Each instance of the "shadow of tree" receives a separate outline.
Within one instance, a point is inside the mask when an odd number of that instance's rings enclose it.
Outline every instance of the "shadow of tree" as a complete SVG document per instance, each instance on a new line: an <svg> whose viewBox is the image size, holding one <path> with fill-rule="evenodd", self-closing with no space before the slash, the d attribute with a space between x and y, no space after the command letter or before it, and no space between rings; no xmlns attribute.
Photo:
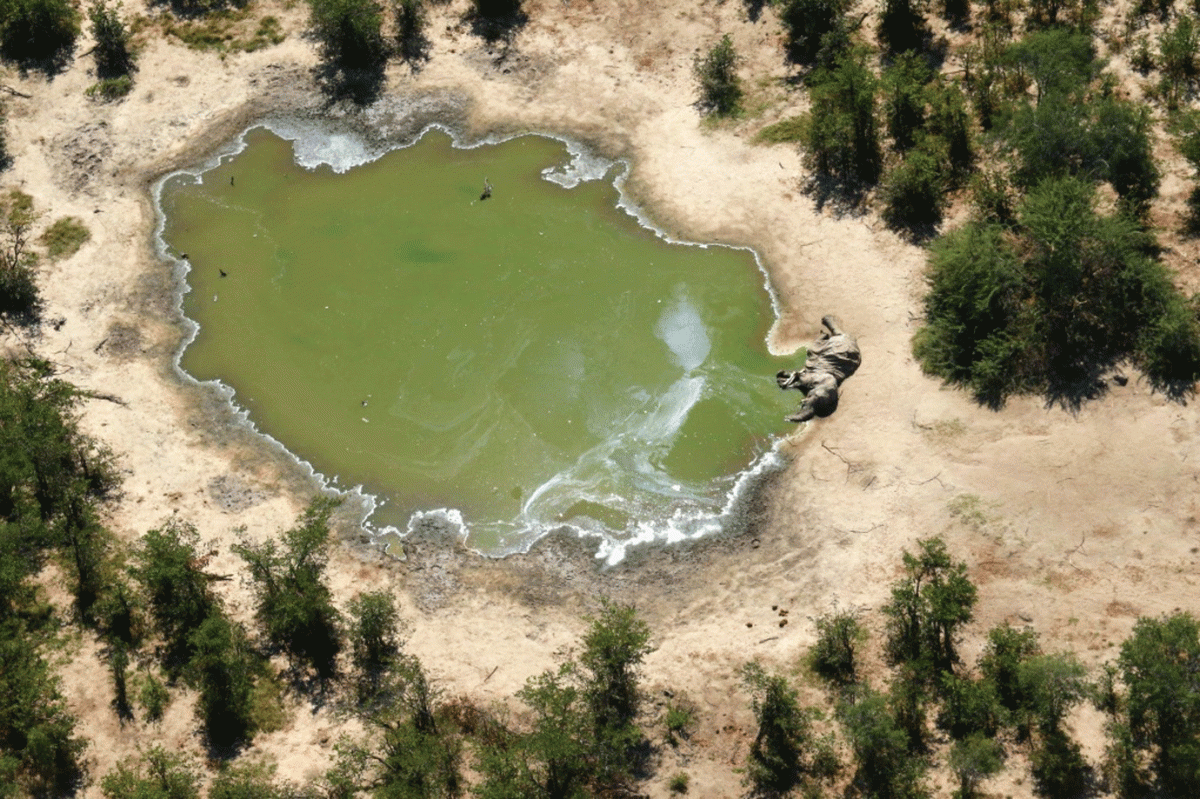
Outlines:
<svg viewBox="0 0 1200 799"><path fill-rule="evenodd" d="M528 16L517 2L510 0L492 0L488 2L476 2L466 16L466 20L469 24L473 34L483 39L489 44L503 43L510 44L517 34L528 23ZM490 10L480 10L483 7Z"/></svg>
<svg viewBox="0 0 1200 799"><path fill-rule="evenodd" d="M314 68L315 80L330 104L347 100L359 106L369 105L376 101L381 95L385 79L385 60L374 64L346 64L340 61L326 60Z"/></svg>

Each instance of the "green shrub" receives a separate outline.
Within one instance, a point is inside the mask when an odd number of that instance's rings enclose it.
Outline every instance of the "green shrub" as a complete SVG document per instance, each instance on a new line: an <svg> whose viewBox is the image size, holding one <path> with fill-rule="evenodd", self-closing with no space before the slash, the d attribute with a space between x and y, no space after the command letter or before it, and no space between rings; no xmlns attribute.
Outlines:
<svg viewBox="0 0 1200 799"><path fill-rule="evenodd" d="M1141 775L1140 763L1147 763L1165 795L1192 796L1200 792L1200 682L1194 665L1200 662L1200 624L1190 613L1178 612L1159 618L1139 617L1131 636L1122 644L1118 661L1121 678L1127 689L1124 724L1128 732L1125 782L1153 782Z"/></svg>
<svg viewBox="0 0 1200 799"><path fill-rule="evenodd" d="M170 694L165 684L152 675L148 675L142 684L139 694L139 701L145 712L147 721L157 722L161 720L166 708L170 701Z"/></svg>
<svg viewBox="0 0 1200 799"><path fill-rule="evenodd" d="M685 772L678 772L671 777L669 781L669 788L672 793L687 793L690 785L690 776Z"/></svg>
<svg viewBox="0 0 1200 799"><path fill-rule="evenodd" d="M1038 792L1051 799L1069 799L1087 794L1091 781L1091 770L1083 756L1080 745L1071 739L1060 729L1041 737L1031 754L1031 770Z"/></svg>
<svg viewBox="0 0 1200 799"><path fill-rule="evenodd" d="M259 763L240 763L238 764L225 764L214 779L208 790L208 799L284 799L288 794L274 783L274 767Z"/></svg>
<svg viewBox="0 0 1200 799"><path fill-rule="evenodd" d="M1003 711L994 683L989 679L977 680L949 675L943 675L940 688L942 704L937 717L937 725L957 740L962 740L972 735L995 736L1000 726Z"/></svg>
<svg viewBox="0 0 1200 799"><path fill-rule="evenodd" d="M808 664L817 675L835 686L846 686L857 682L856 648L865 640L866 634L854 612L842 611L819 616L816 620L817 640L808 654Z"/></svg>
<svg viewBox="0 0 1200 799"><path fill-rule="evenodd" d="M101 790L106 799L198 799L201 776L198 770L181 755L168 752L156 744L137 762L126 761L118 764L115 770L105 775L101 781Z"/></svg>
<svg viewBox="0 0 1200 799"><path fill-rule="evenodd" d="M811 91L813 109L808 123L805 150L805 162L819 177L833 180L848 187L875 184L880 174L882 159L876 115L876 78L867 66L861 53L843 55L834 67L814 76Z"/></svg>
<svg viewBox="0 0 1200 799"><path fill-rule="evenodd" d="M579 662L583 683L583 696L589 708L594 731L595 746L606 769L611 769L613 777L620 777L629 771L629 751L643 736L635 723L641 700L638 671L643 660L653 649L649 643L650 631L633 606L603 600L599 615L589 618L589 627L583 638Z"/></svg>
<svg viewBox="0 0 1200 799"><path fill-rule="evenodd" d="M129 49L131 35L119 16L119 7L110 7L102 0L96 0L90 8L88 13L91 24L91 32L96 42L93 53L97 69L97 75L103 83L113 78L127 77L133 68L133 59Z"/></svg>
<svg viewBox="0 0 1200 799"><path fill-rule="evenodd" d="M226 748L245 741L253 734L252 707L253 673L256 665L243 629L220 614L214 614L205 620L192 634L189 641L194 654L188 667L200 689L197 711L203 723L208 742L216 748Z"/></svg>
<svg viewBox="0 0 1200 799"><path fill-rule="evenodd" d="M767 126L757 133L754 140L759 143L772 144L799 143L805 141L807 128L807 120L802 115L785 119Z"/></svg>
<svg viewBox="0 0 1200 799"><path fill-rule="evenodd" d="M21 323L32 323L39 316L41 308L41 296L35 280L36 255L28 249L30 231L36 218L31 197L13 189L7 198L0 198L0 316Z"/></svg>
<svg viewBox="0 0 1200 799"><path fill-rule="evenodd" d="M64 217L57 220L46 229L40 238L40 242L45 246L49 257L56 260L70 257L80 249L84 243L90 240L90 232L80 219L76 217Z"/></svg>
<svg viewBox="0 0 1200 799"><path fill-rule="evenodd" d="M339 68L350 70L374 70L380 68L388 56L388 49L382 33L383 10L375 0L309 0L310 10L310 25L314 35L320 43L324 58Z"/></svg>
<svg viewBox="0 0 1200 799"><path fill-rule="evenodd" d="M887 173L882 184L880 194L883 204L882 217L891 228L913 232L927 230L941 222L944 208L946 187L945 176L947 172L938 153L922 146L908 152L904 159Z"/></svg>
<svg viewBox="0 0 1200 799"><path fill-rule="evenodd" d="M117 100L128 95L132 88L132 78L126 74L118 77L104 79L89 87L85 92L89 98L98 98L107 101Z"/></svg>
<svg viewBox="0 0 1200 799"><path fill-rule="evenodd" d="M1046 736L1060 730L1062 720L1068 711L1090 693L1090 686L1086 677L1086 670L1072 653L1035 655L1022 661L1018 667L1018 679L1022 694L1028 698L1028 705L1032 719Z"/></svg>
<svg viewBox="0 0 1200 799"><path fill-rule="evenodd" d="M733 114L739 109L742 93L739 80L736 73L738 59L730 34L725 34L721 40L711 48L705 56L696 58L693 65L693 70L700 87L701 98L700 105L706 112L721 116L728 116Z"/></svg>
<svg viewBox="0 0 1200 799"><path fill-rule="evenodd" d="M838 50L839 30L844 30L846 13L850 9L847 0L784 0L779 7L779 15L787 36L787 51L790 59L801 64L830 63L840 52L827 52L822 59L822 50Z"/></svg>
<svg viewBox="0 0 1200 799"><path fill-rule="evenodd" d="M867 789L867 795L889 797L919 797L927 795L922 786L924 763L909 753L909 734L898 725L888 705L886 697L870 689L866 689L851 699L845 700L838 705L837 714L844 734L854 754L857 765L855 782Z"/></svg>
<svg viewBox="0 0 1200 799"><path fill-rule="evenodd" d="M918 539L919 553L914 556L905 550L903 557L905 576L893 584L890 601L882 608L887 620L887 638L885 649L889 661L894 664L907 664L913 667L917 676L928 682L949 671L957 660L956 639L959 629L973 617L973 608L977 598L977 590L968 578L965 562L953 562L942 538Z"/></svg>
<svg viewBox="0 0 1200 799"><path fill-rule="evenodd" d="M926 85L932 80L932 72L923 58L915 52L909 51L897 57L892 64L884 73L882 83L884 98L883 109L889 133L897 150L905 151L914 146L918 133L924 128L927 99Z"/></svg>
<svg viewBox="0 0 1200 799"><path fill-rule="evenodd" d="M1036 632L1030 628L1016 629L1006 623L992 628L988 633L988 642L979 663L980 668L987 680L995 686L998 700L1002 706L1011 712L1018 712L1027 705L1028 699L1020 679L1020 666L1030 659L1041 654L1041 649Z"/></svg>
<svg viewBox="0 0 1200 799"><path fill-rule="evenodd" d="M926 371L971 387L979 400L998 407L1011 392L1044 391L1051 400L1075 404L1094 393L1097 371L1115 359L1128 357L1143 365L1152 381L1184 391L1200 373L1200 361L1187 360L1199 345L1188 339L1193 332L1164 266L1152 257L1153 239L1126 215L1101 216L1094 211L1094 189L1077 179L1047 180L1030 190L1020 208L1015 230L984 222L971 223L938 241L932 248L928 276L930 291L925 300L926 326L914 341L914 351Z"/></svg>
<svg viewBox="0 0 1200 799"><path fill-rule="evenodd" d="M978 733L956 741L949 754L949 766L959 781L959 788L955 799L971 799L975 796L978 785L983 779L999 773L1003 765L1003 754L1000 745L994 740Z"/></svg>
<svg viewBox="0 0 1200 799"><path fill-rule="evenodd" d="M787 793L800 781L804 768L802 753L811 739L811 718L800 706L796 690L781 676L768 674L756 663L747 663L742 670L743 685L752 692L752 707L758 726L758 731L750 750L747 765L747 778L757 792Z"/></svg>
<svg viewBox="0 0 1200 799"><path fill-rule="evenodd" d="M689 730L695 721L695 714L693 709L677 703L673 703L668 706L664 721L667 730L668 740L672 745L676 744L680 738L687 738Z"/></svg>
<svg viewBox="0 0 1200 799"><path fill-rule="evenodd" d="M80 31L80 14L69 0L4 0L0 5L0 56L27 66L47 66L56 69L73 48Z"/></svg>
<svg viewBox="0 0 1200 799"><path fill-rule="evenodd" d="M278 547L274 538L257 545L243 542L231 547L246 563L253 582L256 596L256 616L271 644L281 648L295 660L311 665L322 679L331 677L336 669L336 657L341 648L341 636L339 616L332 603L325 575L329 543L329 519L337 502L319 497L306 509L297 526L283 534L283 548Z"/></svg>
<svg viewBox="0 0 1200 799"><path fill-rule="evenodd" d="M357 685L360 700L367 700L374 696L382 686L386 673L397 661L401 648L401 634L403 630L393 596L385 591L363 593L352 601L349 607L350 623L348 632L352 661L359 674Z"/></svg>
<svg viewBox="0 0 1200 799"><path fill-rule="evenodd" d="M196 548L200 535L193 525L172 518L161 528L149 531L141 540L141 546L132 553L135 564L131 572L144 588L155 624L166 645L165 658L168 670L173 674L180 674L192 655L190 640L193 633L212 615L218 612L218 605L210 590L210 582L199 567L200 558Z"/></svg>

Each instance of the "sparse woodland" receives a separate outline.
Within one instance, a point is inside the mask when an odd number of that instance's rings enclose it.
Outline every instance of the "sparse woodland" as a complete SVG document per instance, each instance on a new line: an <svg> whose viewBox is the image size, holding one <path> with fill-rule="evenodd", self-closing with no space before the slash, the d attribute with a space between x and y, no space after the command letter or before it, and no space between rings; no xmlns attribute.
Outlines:
<svg viewBox="0 0 1200 799"><path fill-rule="evenodd" d="M332 503L319 498L276 543L235 545L256 600L250 619L226 609L196 528L176 518L127 545L103 529L100 509L121 489L112 454L78 428L79 393L45 359L26 357L0 367L0 797L68 796L90 780L110 799L297 797L628 797L652 781L685 795L688 773L658 773L654 750L686 741L698 715L683 684L663 714L648 704L639 670L656 637L632 605L603 601L574 653L530 681L501 709L444 694L423 663L405 651L406 622L387 593L368 591L338 608L326 583ZM811 112L758 130L763 145L787 143L803 150L813 202L871 214L928 249L928 289L913 352L926 371L998 409L1014 394L1033 393L1077 409L1117 365L1136 366L1168 397L1188 397L1200 375L1200 301L1179 291L1163 261L1152 209L1160 178L1154 142L1171 141L1200 175L1200 112L1192 107L1200 66L1200 6L1138 2L1114 17L1093 0L884 1L875 14L845 0L779 0L762 13L774 14ZM1003 625L987 630L974 663L960 655L980 596L952 542L931 536L895 556L901 569L886 605L818 616L815 643L784 673L748 661L740 676L758 731L739 765L748 794L917 799L949 784L957 797L983 796L985 781L1017 763L1029 765L1037 796L1187 797L1200 795L1200 623L1189 612L1142 618L1103 668L1088 670L1071 651L1048 651L1032 628ZM81 758L88 732L66 709L54 674L55 654L75 636L100 642L114 715L153 722L185 691L192 692L208 763L157 747L105 774L85 774ZM389 58L417 65L428 53L420 1L311 0L311 33L325 63L317 78L335 97L366 103L377 96ZM151 22L99 1L89 9L99 102L121 102L135 77L138 38L161 32L185 44L228 52L271 46L282 34L274 17L251 20L241 6L175 4ZM40 226L31 198L13 191L0 208L0 320L26 334L39 324L38 258L69 257L89 236L77 218ZM363 732L337 741L334 766L305 784L239 756L256 735L283 726L286 695L356 718ZM82 16L61 0L3 0L0 4L0 55L22 68L54 72L72 55ZM717 123L745 114L745 75L730 37L700 44L694 64L702 111ZM491 42L517 42L527 14L520 0L475 2L465 12L476 33ZM1106 715L1106 749L1100 760L1086 758L1065 720L1085 703ZM1098 56L1105 51L1132 54L1146 99L1135 101ZM42 581L52 571L69 587L70 604L50 602ZM1200 228L1200 183L1179 226L1190 236Z"/></svg>

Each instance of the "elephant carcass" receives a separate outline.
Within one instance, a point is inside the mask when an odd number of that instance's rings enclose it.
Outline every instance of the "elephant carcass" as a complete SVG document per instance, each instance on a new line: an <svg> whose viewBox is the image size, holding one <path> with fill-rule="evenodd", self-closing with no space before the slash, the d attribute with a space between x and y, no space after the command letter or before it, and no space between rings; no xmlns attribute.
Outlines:
<svg viewBox="0 0 1200 799"><path fill-rule="evenodd" d="M837 409L840 384L854 373L861 363L861 354L855 339L843 331L834 317L825 315L821 320L826 331L808 350L805 367L798 371L779 371L775 377L781 389L794 388L803 391L805 395L796 412L786 417L788 421L803 422L816 417L827 417Z"/></svg>

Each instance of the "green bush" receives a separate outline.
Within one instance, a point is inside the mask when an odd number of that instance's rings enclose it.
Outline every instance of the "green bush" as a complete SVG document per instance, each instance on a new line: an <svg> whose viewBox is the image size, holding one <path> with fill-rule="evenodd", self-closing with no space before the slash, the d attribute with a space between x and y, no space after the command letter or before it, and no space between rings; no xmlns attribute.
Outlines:
<svg viewBox="0 0 1200 799"><path fill-rule="evenodd" d="M233 765L227 763L215 777L209 788L208 799L285 799L289 794L274 783L274 767L259 763L242 763Z"/></svg>
<svg viewBox="0 0 1200 799"><path fill-rule="evenodd" d="M198 770L181 755L168 752L156 744L139 761L119 763L114 771L107 774L101 779L101 790L106 799L198 799L201 776Z"/></svg>
<svg viewBox="0 0 1200 799"><path fill-rule="evenodd" d="M200 560L196 547L199 541L199 533L191 524L171 518L162 528L149 531L141 540L141 546L132 553L135 564L131 572L144 588L156 627L165 642L165 660L169 673L179 675L192 656L191 635L210 617L218 612L218 605L210 590L210 582L199 566Z"/></svg>
<svg viewBox="0 0 1200 799"><path fill-rule="evenodd" d="M56 260L69 257L79 250L91 238L89 229L76 217L64 217L57 220L46 229L40 237L40 241L46 248L48 257Z"/></svg>
<svg viewBox="0 0 1200 799"><path fill-rule="evenodd" d="M947 674L943 675L940 688L942 703L937 718L937 726L948 733L956 740L962 740L972 735L983 735L990 738L996 735L1001 723L1003 712L994 682L988 679L976 680Z"/></svg>
<svg viewBox="0 0 1200 799"><path fill-rule="evenodd" d="M812 107L805 144L805 159L808 166L822 179L832 180L849 188L874 184L879 178L882 162L876 111L876 96L877 81L860 52L842 56L832 69L823 69L814 75L811 91Z"/></svg>
<svg viewBox="0 0 1200 799"><path fill-rule="evenodd" d="M736 73L738 59L730 34L725 34L721 41L714 45L705 56L696 58L693 65L693 70L700 87L701 98L700 105L706 112L721 116L728 116L733 114L739 109L742 93L739 80Z"/></svg>
<svg viewBox="0 0 1200 799"><path fill-rule="evenodd" d="M949 766L959 781L959 788L955 799L971 799L975 796L978 785L982 780L999 772L1003 765L1003 754L999 742L978 733L956 741L949 754Z"/></svg>
<svg viewBox="0 0 1200 799"><path fill-rule="evenodd" d="M1042 653L1036 632L1030 628L1016 629L1007 624L1001 624L988 631L988 642L979 663L980 668L988 682L994 685L1000 704L1011 713L1021 711L1029 702L1020 678L1022 664Z"/></svg>
<svg viewBox="0 0 1200 799"><path fill-rule="evenodd" d="M142 684L138 697L148 721L155 722L160 721L170 700L170 694L165 684L153 675L148 675Z"/></svg>
<svg viewBox="0 0 1200 799"><path fill-rule="evenodd" d="M42 301L35 277L36 255L28 249L30 231L36 218L31 198L14 189L7 198L0 198L0 316L19 323L30 324L40 316Z"/></svg>
<svg viewBox="0 0 1200 799"><path fill-rule="evenodd" d="M370 69L378 67L387 59L388 51L382 32L383 12L379 4L373 0L309 0L310 10L310 24L327 60L347 69Z"/></svg>
<svg viewBox="0 0 1200 799"><path fill-rule="evenodd" d="M787 793L800 781L804 768L802 753L812 736L810 716L800 706L797 693L781 675L769 675L756 663L748 663L742 669L743 684L752 694L752 707L758 726L758 731L750 749L747 765L747 778L757 792Z"/></svg>
<svg viewBox="0 0 1200 799"><path fill-rule="evenodd" d="M132 91L132 78L126 74L118 77L104 79L89 87L85 92L89 98L98 98L107 101L114 101L126 96Z"/></svg>
<svg viewBox="0 0 1200 799"><path fill-rule="evenodd" d="M319 497L306 509L297 526L283 534L283 548L278 547L274 538L257 545L243 542L231 547L246 563L253 582L256 596L256 617L272 645L279 647L295 660L311 665L323 680L333 676L341 643L338 614L332 603L325 577L329 543L329 519L337 502Z"/></svg>
<svg viewBox="0 0 1200 799"><path fill-rule="evenodd" d="M1075 404L1094 394L1098 371L1118 358L1130 358L1144 367L1153 382L1185 391L1200 374L1200 361L1187 360L1200 346L1164 266L1153 258L1154 240L1126 215L1101 216L1094 211L1094 189L1077 179L1047 180L1030 190L1020 208L1015 230L984 222L972 223L942 238L932 248L927 279L931 288L925 299L926 325L914 341L914 351L926 371L971 388L979 400L998 407L1011 392L1045 392L1051 400Z"/></svg>
<svg viewBox="0 0 1200 799"><path fill-rule="evenodd" d="M902 161L891 169L884 178L880 192L883 203L882 217L891 228L910 232L927 231L941 222L944 213L947 170L938 154L924 145L908 152Z"/></svg>
<svg viewBox="0 0 1200 799"><path fill-rule="evenodd" d="M583 638L579 662L583 679L583 694L589 708L594 729L595 743L605 767L611 769L613 777L619 778L628 773L630 749L641 740L642 735L635 723L641 700L638 671L643 660L654 649L649 643L650 630L632 606L603 600L599 614L589 619L589 627Z"/></svg>
<svg viewBox="0 0 1200 799"><path fill-rule="evenodd" d="M849 8L848 0L784 0L779 7L779 15L787 36L787 50L790 59L801 64L830 63L839 52L828 52L822 59L822 50L837 49L838 33L845 25L845 16Z"/></svg>
<svg viewBox="0 0 1200 799"><path fill-rule="evenodd" d="M894 664L908 664L927 682L950 670L957 660L956 641L958 630L973 617L973 608L977 598L977 590L968 578L965 562L953 562L942 538L918 539L919 553L914 556L905 550L903 557L905 576L893 584L890 601L882 608L887 620L887 639L885 649L889 661Z"/></svg>
<svg viewBox="0 0 1200 799"><path fill-rule="evenodd" d="M918 134L924 127L926 115L927 95L926 87L932 79L932 72L923 58L915 52L909 51L897 57L883 75L882 86L884 98L883 109L889 133L897 150L906 151L915 144Z"/></svg>
<svg viewBox="0 0 1200 799"><path fill-rule="evenodd" d="M664 721L667 730L668 740L672 745L676 744L680 738L686 738L691 727L695 720L695 714L693 709L673 702L668 706Z"/></svg>
<svg viewBox="0 0 1200 799"><path fill-rule="evenodd" d="M678 772L670 778L668 786L671 792L676 793L687 793L690 785L690 776L685 772Z"/></svg>
<svg viewBox="0 0 1200 799"><path fill-rule="evenodd" d="M842 611L819 616L816 620L817 640L808 654L808 664L817 675L835 686L846 686L857 682L856 648L865 640L866 634L854 612Z"/></svg>
<svg viewBox="0 0 1200 799"><path fill-rule="evenodd" d="M52 69L57 68L72 49L80 32L80 14L69 0L1 0L0 5L0 56L26 66L48 66Z"/></svg>
<svg viewBox="0 0 1200 799"><path fill-rule="evenodd" d="M1128 746L1139 754L1127 759L1135 764L1148 763L1165 795L1192 796L1200 793L1200 678L1195 667L1200 661L1200 624L1190 613L1179 612L1160 618L1139 618L1130 637L1122 644L1118 661L1121 678L1127 689L1125 722L1129 733ZM1150 782L1139 775L1140 767L1132 765L1127 781Z"/></svg>
<svg viewBox="0 0 1200 799"><path fill-rule="evenodd" d="M96 0L90 8L88 13L91 24L91 32L96 42L93 53L97 69L97 75L102 82L121 77L127 77L133 68L133 59L129 48L131 36L119 15L119 7L110 7L102 0Z"/></svg>
<svg viewBox="0 0 1200 799"><path fill-rule="evenodd" d="M189 641L194 654L188 668L201 690L197 709L210 744L218 748L226 748L249 739L253 732L252 707L253 674L256 665L243 629L219 613L207 618L191 635Z"/></svg>
<svg viewBox="0 0 1200 799"><path fill-rule="evenodd" d="M400 653L402 627L393 595L385 591L366 592L352 600L349 607L350 623L348 632L352 661L359 674L357 684L360 700L369 699L378 692L389 669L396 663Z"/></svg>
<svg viewBox="0 0 1200 799"><path fill-rule="evenodd" d="M909 734L898 725L888 705L886 697L870 689L864 689L858 696L841 702L836 710L844 734L855 756L857 767L855 782L865 788L866 795L885 797L908 797L915 799L926 795L923 788L924 762L909 753Z"/></svg>

